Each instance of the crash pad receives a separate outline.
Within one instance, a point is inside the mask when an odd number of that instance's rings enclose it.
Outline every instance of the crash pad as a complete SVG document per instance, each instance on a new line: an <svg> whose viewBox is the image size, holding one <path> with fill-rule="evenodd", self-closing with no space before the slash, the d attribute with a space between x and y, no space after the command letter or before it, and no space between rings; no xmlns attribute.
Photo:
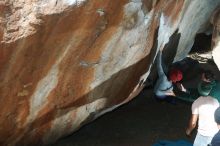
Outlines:
<svg viewBox="0 0 220 146"><path fill-rule="evenodd" d="M170 141L168 140L159 140L158 142L152 145L153 146L193 146L193 144L192 143L185 140Z"/></svg>

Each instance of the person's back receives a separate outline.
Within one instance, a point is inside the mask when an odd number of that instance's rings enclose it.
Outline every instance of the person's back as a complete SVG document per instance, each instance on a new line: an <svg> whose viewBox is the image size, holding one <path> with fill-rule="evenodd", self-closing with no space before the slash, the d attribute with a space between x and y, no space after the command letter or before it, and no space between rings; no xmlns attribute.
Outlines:
<svg viewBox="0 0 220 146"><path fill-rule="evenodd" d="M215 110L219 107L219 104L217 100L209 96L201 96L193 103L192 108L193 114L198 114L199 116L198 129L198 133L199 133L204 136L213 136L217 133L218 129L214 119L214 114Z"/></svg>
<svg viewBox="0 0 220 146"><path fill-rule="evenodd" d="M193 146L207 146L211 141L214 135L218 132L218 128L217 125L214 120L214 114L215 110L219 107L219 103L218 100L210 96L201 96L193 102L192 107L192 115L189 126L186 131L186 135L190 135L191 131L195 128L195 126L198 118L198 128L196 138L195 138Z"/></svg>

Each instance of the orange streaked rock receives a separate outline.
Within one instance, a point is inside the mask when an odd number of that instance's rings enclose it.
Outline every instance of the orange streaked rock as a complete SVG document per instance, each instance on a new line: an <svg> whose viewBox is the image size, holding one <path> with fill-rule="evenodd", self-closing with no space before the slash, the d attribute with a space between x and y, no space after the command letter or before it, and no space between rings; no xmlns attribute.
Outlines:
<svg viewBox="0 0 220 146"><path fill-rule="evenodd" d="M69 0L51 1L47 2L39 0L16 0L18 1L10 0L6 2L0 2L0 37L0 138L0 145L40 145L54 142L61 137L75 131L83 125L103 114L116 108L124 103L129 101L140 92L143 86L138 86L139 83L146 79L150 70L158 49L163 48L168 41L170 36L178 29L181 28L181 34L188 35L203 26L202 22L195 22L196 28L191 30L184 25L187 20L191 7L198 7L197 3L185 0L171 0L167 2L160 0L156 1L150 0L122 0L118 1L106 0L101 1L91 0L79 0L81 1ZM183 37L181 41L182 49L187 49L186 44L190 42ZM214 6L206 7L208 9L201 16L211 13L214 9ZM201 7L207 3L200 3ZM218 3L216 0L211 3Z"/></svg>

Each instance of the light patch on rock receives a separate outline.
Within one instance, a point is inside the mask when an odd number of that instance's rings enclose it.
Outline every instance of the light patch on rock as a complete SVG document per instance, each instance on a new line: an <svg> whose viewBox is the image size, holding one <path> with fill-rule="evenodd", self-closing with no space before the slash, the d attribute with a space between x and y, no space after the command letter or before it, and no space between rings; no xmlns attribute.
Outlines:
<svg viewBox="0 0 220 146"><path fill-rule="evenodd" d="M100 8L95 11L100 15L98 16L101 16L105 15L105 12L103 8Z"/></svg>
<svg viewBox="0 0 220 146"><path fill-rule="evenodd" d="M123 25L125 29L131 29L135 27L136 27L141 24L144 19L144 14L142 10L141 11L142 2L131 2L127 4L124 7L124 12Z"/></svg>
<svg viewBox="0 0 220 146"><path fill-rule="evenodd" d="M20 97L24 96L27 96L29 93L29 91L24 89L25 90L21 90L23 91L17 93L17 96L22 96Z"/></svg>
<svg viewBox="0 0 220 146"><path fill-rule="evenodd" d="M150 50L146 50L148 30L152 19L153 12L148 13L148 20L144 22L145 18L145 17L141 7L142 4L138 2L138 3L131 2L130 4L125 7L125 12L125 13L129 14L135 12L138 14L138 20L136 25L138 26L131 29L124 29L124 25L121 26L112 37L106 44L100 59L99 65L95 66L95 76L94 81L90 84L90 88L93 89L97 86L101 84L103 82L109 79L113 75L121 70L130 66L134 64L149 53L150 53ZM130 10L126 10L127 9L132 9Z"/></svg>
<svg viewBox="0 0 220 146"><path fill-rule="evenodd" d="M6 11L5 12L4 17L0 17L0 25L2 21L6 24L4 29L3 30L3 36L1 44L2 43L10 43L20 39L23 38L27 37L34 34L38 31L38 26L43 25L41 24L45 22L41 19L46 15L50 15L63 13L73 6L81 6L86 0L43 0L29 1L25 2L21 0L7 0L10 5L10 10Z"/></svg>
<svg viewBox="0 0 220 146"><path fill-rule="evenodd" d="M174 59L174 62L178 61L186 57L190 50L191 50L191 46L193 45L196 33L199 33L205 31L207 28L207 23L211 17L212 13L216 7L220 4L220 1L218 0L195 0L187 2L189 3L182 14L184 14L181 20L179 27L179 32L181 35L178 46L177 51L177 53Z"/></svg>
<svg viewBox="0 0 220 146"><path fill-rule="evenodd" d="M151 19L152 19L152 15L149 15L149 14L145 15L145 17L144 17L144 23L145 23L145 25L148 25ZM151 12L150 14L152 14ZM151 11L152 12L152 11Z"/></svg>
<svg viewBox="0 0 220 146"><path fill-rule="evenodd" d="M150 64L149 69L147 72L140 77L139 82L143 81L141 80L146 81L146 79L147 79L149 75L151 70L152 64Z"/></svg>
<svg viewBox="0 0 220 146"><path fill-rule="evenodd" d="M162 13L160 17L160 21L158 35L157 39L158 41L157 52L160 49L164 48L165 44L168 43L170 37L174 32L175 31L177 26L178 20L174 21L177 22L171 26L169 22L169 17L167 17ZM155 56L154 56L152 64L150 64L149 69L146 73L141 76L139 82L143 80L144 81L146 81L147 77L149 76L152 65L156 57L156 53ZM145 22L149 23L149 17L151 17L151 15L147 16L145 16ZM179 17L178 19L180 19Z"/></svg>
<svg viewBox="0 0 220 146"><path fill-rule="evenodd" d="M216 46L213 50L212 52L213 58L219 70L220 70L220 41L219 41Z"/></svg>
<svg viewBox="0 0 220 146"><path fill-rule="evenodd" d="M161 46L163 48L166 43L168 43L170 37L173 33L175 30L175 28L171 26L169 26L168 19L169 18L165 18L167 17L162 13L160 19L160 23L159 27L158 38L157 37L158 41L158 48L159 50Z"/></svg>
<svg viewBox="0 0 220 146"><path fill-rule="evenodd" d="M94 119L95 119L105 114L106 113L110 112L122 105L125 104L123 102L119 104L117 104L111 107L101 111L96 114L95 113Z"/></svg>
<svg viewBox="0 0 220 146"><path fill-rule="evenodd" d="M54 65L46 76L39 82L35 91L33 95L30 100L31 101L30 106L30 113L29 117L31 121L34 120L38 113L42 108L43 107L47 104L47 98L50 93L56 86L58 82L58 70L59 72L57 65Z"/></svg>
<svg viewBox="0 0 220 146"><path fill-rule="evenodd" d="M65 3L69 5L75 5L79 6L84 2L87 0L64 0Z"/></svg>
<svg viewBox="0 0 220 146"><path fill-rule="evenodd" d="M37 86L33 95L31 96L30 101L30 112L27 123L28 122L32 122L36 117L39 111L44 108L47 104L48 103L47 100L48 95L50 94L53 89L57 86L58 82L59 64L65 56L71 47L72 43L69 43L65 50L57 60L55 63L51 68L47 75L41 80L39 82Z"/></svg>
<svg viewBox="0 0 220 146"><path fill-rule="evenodd" d="M97 118L96 114L95 113L103 109L106 105L106 98L100 98L91 103L84 105L76 109L65 109L69 111L68 112L64 111L65 112L60 111L57 115L55 120L53 122L50 130L44 137L44 142L50 143L53 142L61 137L61 136L66 135L67 135L78 129L87 118L92 115L91 119L92 117L93 119Z"/></svg>

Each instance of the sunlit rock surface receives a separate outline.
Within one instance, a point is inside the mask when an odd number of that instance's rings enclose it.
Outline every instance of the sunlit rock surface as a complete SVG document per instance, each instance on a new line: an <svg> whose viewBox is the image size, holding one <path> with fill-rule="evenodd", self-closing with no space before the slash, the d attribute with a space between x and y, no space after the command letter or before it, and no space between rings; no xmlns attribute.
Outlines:
<svg viewBox="0 0 220 146"><path fill-rule="evenodd" d="M170 51L174 56L174 61L180 60L186 56L190 50L194 40L196 33L205 31L214 10L220 5L220 0L171 0L167 1L161 0L61 0L52 0L48 1L38 0L9 0L0 2L0 108L0 145L8 146L16 145L20 146L31 145L40 145L54 142L59 138L69 134L88 122L107 112L112 110L132 99L141 90L143 81L147 78L152 64L158 50L164 48L167 43L173 42L172 36L178 36L178 41L175 41L176 45Z"/></svg>
<svg viewBox="0 0 220 146"><path fill-rule="evenodd" d="M215 10L213 14L211 20L212 25L213 23L213 28L212 43L212 55L215 62L218 67L219 71L220 69L220 7L217 7L219 8Z"/></svg>

